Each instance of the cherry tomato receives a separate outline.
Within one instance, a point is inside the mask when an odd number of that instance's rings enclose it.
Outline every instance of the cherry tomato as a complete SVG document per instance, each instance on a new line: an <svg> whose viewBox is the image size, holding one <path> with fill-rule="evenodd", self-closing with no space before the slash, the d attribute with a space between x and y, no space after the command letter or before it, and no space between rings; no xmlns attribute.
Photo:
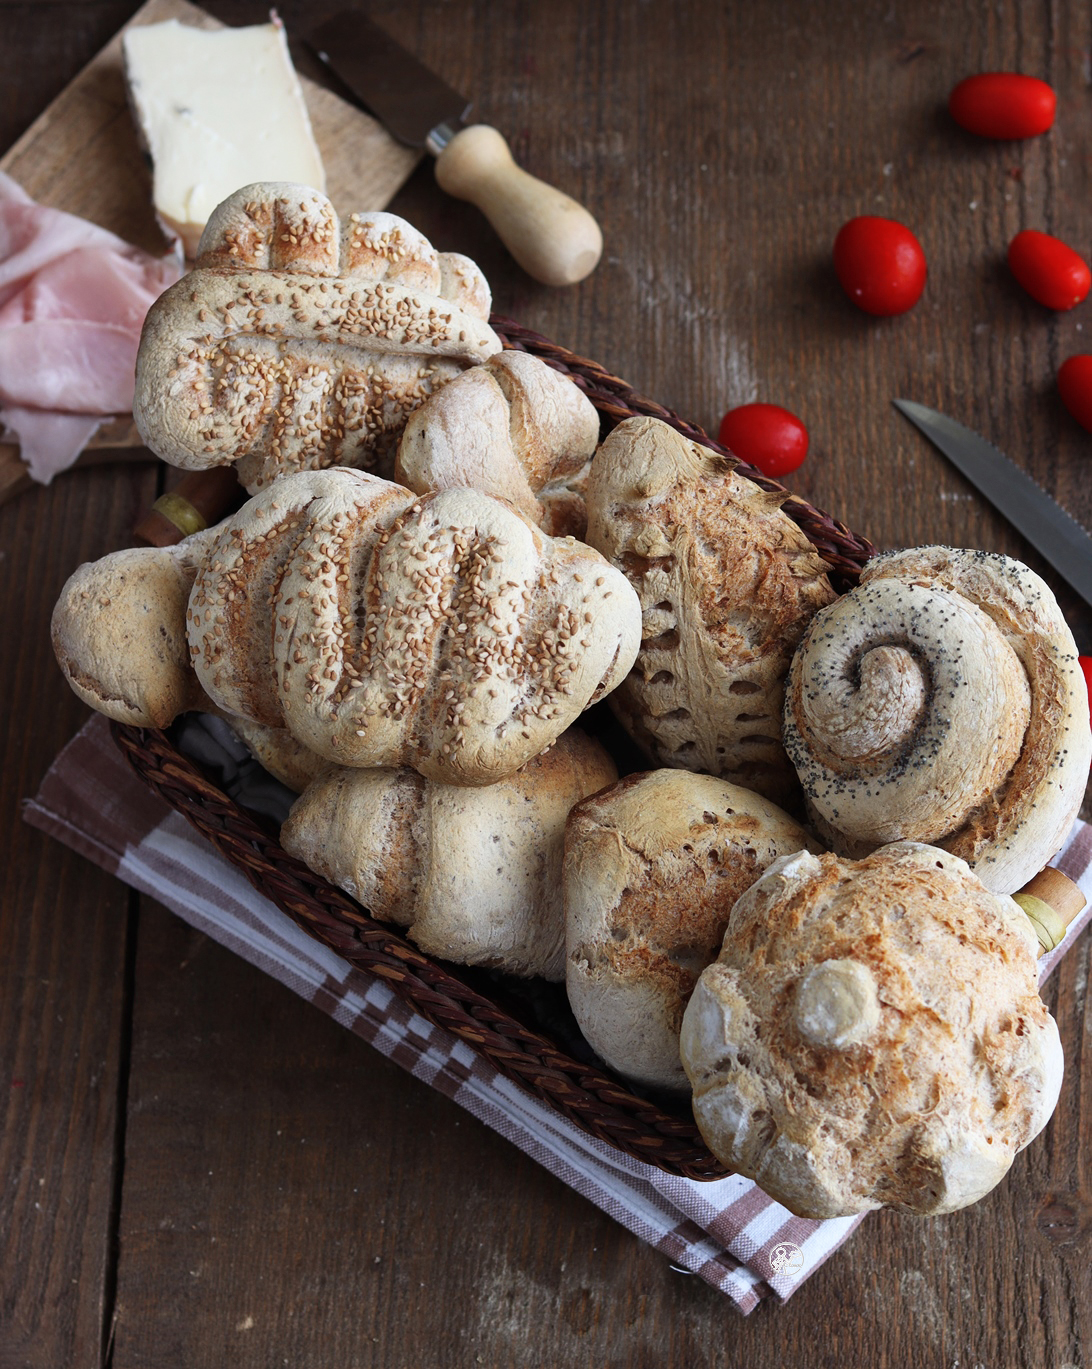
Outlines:
<svg viewBox="0 0 1092 1369"><path fill-rule="evenodd" d="M1077 422L1092 432L1092 355L1078 354L1066 360L1060 368L1058 374L1058 387L1064 405Z"/></svg>
<svg viewBox="0 0 1092 1369"><path fill-rule="evenodd" d="M719 441L741 459L756 467L766 476L777 478L798 468L806 457L809 441L807 429L797 417L782 407L765 403L751 403L731 410L724 417L719 428Z"/></svg>
<svg viewBox="0 0 1092 1369"><path fill-rule="evenodd" d="M1053 125L1056 107L1056 95L1048 84L1036 78L1016 73L994 72L970 76L956 85L949 96L949 113L964 129L980 136L1004 140L1020 139L1041 135Z"/></svg>
<svg viewBox="0 0 1092 1369"><path fill-rule="evenodd" d="M1067 310L1085 300L1092 285L1092 273L1084 260L1072 249L1059 239L1035 230L1025 230L1015 236L1008 248L1008 263L1018 283L1036 300L1050 309Z"/></svg>
<svg viewBox="0 0 1092 1369"><path fill-rule="evenodd" d="M909 229L896 221L874 216L862 216L849 220L840 230L834 243L834 267L839 280L848 297L863 310L874 315L891 316L906 312L918 301L925 286L927 271L925 255L919 241Z"/></svg>
<svg viewBox="0 0 1092 1369"><path fill-rule="evenodd" d="M1090 713L1092 715L1092 657L1086 656L1079 656L1078 661L1084 675L1089 695Z"/></svg>

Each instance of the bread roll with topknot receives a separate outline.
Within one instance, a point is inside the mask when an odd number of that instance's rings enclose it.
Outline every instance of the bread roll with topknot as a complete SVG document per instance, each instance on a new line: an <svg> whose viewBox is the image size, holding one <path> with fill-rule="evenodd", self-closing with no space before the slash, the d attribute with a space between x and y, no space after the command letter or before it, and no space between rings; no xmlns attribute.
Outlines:
<svg viewBox="0 0 1092 1369"><path fill-rule="evenodd" d="M1060 848L1081 805L1092 757L1087 690L1078 663L1076 645L1047 584L1027 567L1003 555L943 547L924 547L885 554L866 564L858 588L816 616L794 659L785 703L785 738L817 826L830 846L855 856L902 838L931 842L965 859L994 892L1014 893L1036 874Z"/></svg>
<svg viewBox="0 0 1092 1369"><path fill-rule="evenodd" d="M724 1165L753 1180L798 1216L839 1217L883 1206L924 1215L954 1211L988 1194L1049 1119L1059 1096L1063 1065L1058 1029L1037 992L1037 941L1029 920L1011 898L992 894L962 860L936 847L903 841L882 848L860 862L802 852L776 861L736 904L718 960L704 971L684 1013L681 1058L693 1087L694 1114L705 1141Z"/></svg>
<svg viewBox="0 0 1092 1369"><path fill-rule="evenodd" d="M564 978L564 925L561 872L565 821L572 804L617 779L617 770L603 747L576 729L569 729L553 747L498 784L472 789L427 779L411 769L350 769L332 766L304 792L281 829L281 846L362 903L377 918L399 924L424 952L449 960L500 969L510 974L560 980Z"/></svg>
<svg viewBox="0 0 1092 1369"><path fill-rule="evenodd" d="M394 479L418 493L465 485L505 499L551 536L584 536L586 525L584 488L600 430L597 410L573 381L528 352L506 351L491 357L483 366L471 368L434 394L411 415L399 444Z"/></svg>
<svg viewBox="0 0 1092 1369"><path fill-rule="evenodd" d="M577 806L570 815L565 842L566 980L569 999L582 1033L605 1062L620 1073L643 1084L668 1089L686 1089L687 1081L679 1056L679 1031L685 1005L701 970L716 957L735 901L778 856L804 849L819 849L797 823L764 797L713 777L669 769L630 776Z"/></svg>
<svg viewBox="0 0 1092 1369"><path fill-rule="evenodd" d="M161 296L146 316L137 361L134 418L147 446L166 461L191 470L235 463L240 482L252 493L283 474L338 465L390 471L397 442L410 412L444 384L502 348L489 323L489 289L479 269L464 256L440 254L412 225L390 213L354 213L342 222L327 197L305 185L257 182L234 193L213 212L202 235L195 268Z"/></svg>
<svg viewBox="0 0 1092 1369"><path fill-rule="evenodd" d="M588 541L628 576L641 601L642 644L634 669L610 700L622 725L658 764L714 774L786 805L796 801L799 789L780 740L783 686L792 654L814 612L835 598L824 564L803 533L780 508L784 496L768 494L733 470L732 462L687 439L659 420L635 417L619 424L598 450L587 485Z"/></svg>

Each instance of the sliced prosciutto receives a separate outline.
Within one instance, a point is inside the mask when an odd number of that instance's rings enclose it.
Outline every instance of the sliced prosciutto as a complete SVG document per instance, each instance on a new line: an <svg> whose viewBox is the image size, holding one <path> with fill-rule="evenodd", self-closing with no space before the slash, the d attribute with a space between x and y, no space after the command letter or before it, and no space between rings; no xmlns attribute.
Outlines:
<svg viewBox="0 0 1092 1369"><path fill-rule="evenodd" d="M73 462L105 416L128 412L132 404L134 369L141 327L151 302L181 275L178 257L154 258L84 219L36 204L11 178L0 172L0 423L20 444L22 457L34 478L44 483Z"/></svg>

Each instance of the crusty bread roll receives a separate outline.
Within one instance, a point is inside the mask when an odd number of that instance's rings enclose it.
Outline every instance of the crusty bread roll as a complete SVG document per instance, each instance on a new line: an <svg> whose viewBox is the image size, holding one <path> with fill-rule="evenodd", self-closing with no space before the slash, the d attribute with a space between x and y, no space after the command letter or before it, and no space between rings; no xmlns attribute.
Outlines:
<svg viewBox="0 0 1092 1369"><path fill-rule="evenodd" d="M190 651L201 686L220 708L270 726L286 726L308 750L337 763L359 766L410 765L428 777L458 784L489 784L514 771L553 742L588 705L612 689L633 662L640 632L640 608L626 579L589 548L571 539L550 539L501 501L465 488L421 496L355 470L332 470L285 477L220 526L196 577L188 609Z"/></svg>
<svg viewBox="0 0 1092 1369"><path fill-rule="evenodd" d="M387 213L353 214L343 223L324 194L292 183L258 183L239 190L214 210L201 239L196 268L160 297L146 316L137 362L134 418L147 446L170 463L191 469L236 463L240 480L251 493L284 473L333 465L388 469L408 414L443 384L502 348L488 321L489 289L480 271L467 257L440 255L415 227Z"/></svg>
<svg viewBox="0 0 1092 1369"><path fill-rule="evenodd" d="M736 904L718 961L704 971L684 1014L680 1054L694 1090L694 1117L714 1155L799 1215L824 1219L886 1206L927 1215L955 1210L985 1196L1049 1119L1060 1090L1063 1064L1057 1028L1037 992L1037 942L1029 920L1010 897L991 894L962 860L935 847L905 841L882 848L860 862L802 853L776 861Z"/></svg>
<svg viewBox="0 0 1092 1369"><path fill-rule="evenodd" d="M566 832L564 869L567 953L566 978L569 999L581 1030L601 1058L620 1073L641 1083L668 1089L686 1089L687 1080L679 1058L679 1032L683 1011L700 971L716 957L735 901L776 857L815 846L808 834L770 801L730 783L688 771L667 769L629 777L573 809Z"/></svg>
<svg viewBox="0 0 1092 1369"><path fill-rule="evenodd" d="M785 741L819 830L834 848L854 856L899 838L931 842L965 859L990 889L1010 894L1031 879L1058 851L1082 802L1092 753L1087 693L1072 636L1047 585L1023 564L998 554L927 546L885 554L865 566L859 588L816 616L793 662L785 708Z"/></svg>
<svg viewBox="0 0 1092 1369"><path fill-rule="evenodd" d="M505 499L551 536L585 536L586 516L583 493L590 462L598 441L599 419L596 409L574 382L529 353L506 351L492 357L482 366L469 369L429 398L411 415L399 444L394 479L418 493L456 486L468 486Z"/></svg>
<svg viewBox="0 0 1092 1369"><path fill-rule="evenodd" d="M561 873L565 821L572 804L617 779L617 771L603 747L575 729L568 730L551 749L496 785L472 789L426 779L410 769L349 769L332 765L297 801L281 830L282 847L360 901L375 917L402 925L423 951L449 960L498 968L515 975L564 978L564 926Z"/></svg>
<svg viewBox="0 0 1092 1369"><path fill-rule="evenodd" d="M302 794L328 767L330 763L304 747L285 727L271 727L232 715L220 712L235 734L242 742L255 760L272 776L296 794Z"/></svg>
<svg viewBox="0 0 1092 1369"><path fill-rule="evenodd" d="M588 541L627 574L642 601L643 639L635 668L611 698L611 707L630 734L659 764L711 773L788 804L799 791L780 739L783 684L793 651L813 613L835 597L822 562L801 531L780 508L781 497L766 494L712 451L689 441L658 419L634 418L621 423L603 443L593 462L587 489Z"/></svg>
<svg viewBox="0 0 1092 1369"><path fill-rule="evenodd" d="M86 704L118 722L141 727L166 727L180 712L202 707L207 701L190 663L186 634L186 606L200 558L213 539L207 530L170 547L123 549L78 567L65 584L53 611L51 627L53 650L69 685Z"/></svg>

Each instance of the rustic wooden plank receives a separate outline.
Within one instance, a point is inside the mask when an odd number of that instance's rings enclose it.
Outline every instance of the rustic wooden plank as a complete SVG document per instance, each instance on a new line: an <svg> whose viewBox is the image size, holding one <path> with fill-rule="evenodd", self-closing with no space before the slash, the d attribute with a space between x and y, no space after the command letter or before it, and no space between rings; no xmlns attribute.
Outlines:
<svg viewBox="0 0 1092 1369"><path fill-rule="evenodd" d="M49 643L49 617L62 583L78 560L95 558L124 540L129 521L153 494L151 468L120 467L76 472L47 490L39 488L0 510L0 556L8 592L0 600L0 693L6 701L0 728L0 945L0 1176L0 1364L37 1366L98 1364L105 1310L112 1298L117 1165L129 999L127 968L132 897L122 885L22 823L19 806L86 713L58 672Z"/></svg>

